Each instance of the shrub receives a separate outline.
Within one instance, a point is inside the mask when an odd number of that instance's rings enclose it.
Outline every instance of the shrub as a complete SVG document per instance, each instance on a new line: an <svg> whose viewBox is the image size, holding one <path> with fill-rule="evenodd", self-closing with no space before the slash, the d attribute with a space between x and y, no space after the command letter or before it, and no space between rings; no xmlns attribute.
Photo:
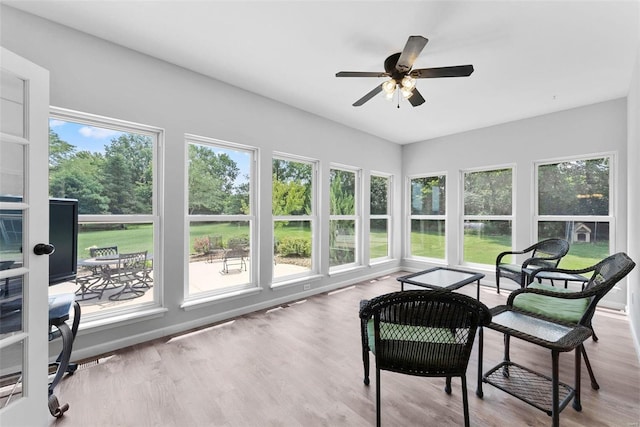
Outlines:
<svg viewBox="0 0 640 427"><path fill-rule="evenodd" d="M210 244L208 236L204 236L206 237L196 237L193 244L194 250L198 253L204 254L208 253L210 246Z"/></svg>
<svg viewBox="0 0 640 427"><path fill-rule="evenodd" d="M286 236L281 238L277 245L277 250L278 254L284 257L291 256L306 257L310 257L311 253L311 243L308 239L302 238L290 237Z"/></svg>

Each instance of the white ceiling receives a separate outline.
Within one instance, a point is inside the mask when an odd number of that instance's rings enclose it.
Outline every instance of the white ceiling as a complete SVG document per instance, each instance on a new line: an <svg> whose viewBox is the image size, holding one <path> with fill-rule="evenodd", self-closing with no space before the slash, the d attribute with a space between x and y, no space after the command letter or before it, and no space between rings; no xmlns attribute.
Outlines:
<svg viewBox="0 0 640 427"><path fill-rule="evenodd" d="M9 5L273 99L399 144L409 143L626 96L639 43L638 0L616 1L368 1L121 1L3 1ZM427 101L415 109L405 100L389 102L381 94L357 108L350 105L384 80L375 78L335 78L336 71L383 71L383 61L388 55L401 51L409 35L422 35L430 40L413 68L474 64L475 72L468 78L420 79L417 86Z"/></svg>

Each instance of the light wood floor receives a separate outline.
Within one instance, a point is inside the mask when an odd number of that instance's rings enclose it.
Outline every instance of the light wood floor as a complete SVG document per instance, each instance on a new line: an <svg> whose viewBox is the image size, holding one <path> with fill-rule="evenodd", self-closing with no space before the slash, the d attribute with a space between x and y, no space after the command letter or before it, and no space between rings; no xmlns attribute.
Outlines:
<svg viewBox="0 0 640 427"><path fill-rule="evenodd" d="M66 377L57 390L59 400L70 403L71 409L59 420L52 419L50 426L243 426L370 426L375 424L375 365L372 357L371 386L363 385L358 303L362 299L398 290L397 274L361 283L330 294L323 294L274 310L247 315L230 322L179 336L166 338L120 350L95 362L82 365L75 375ZM591 390L586 369L582 370L582 412L577 412L569 405L560 415L561 426L640 426L640 369L625 316L601 309L593 322L601 341L585 344L600 385L600 391ZM453 379L453 394L443 392L444 379L414 377L382 372L382 425L391 426L446 426L463 424L460 379ZM471 424L477 426L548 426L552 420L544 413L489 385L484 384L484 400L476 397L477 353L474 349L467 374ZM512 360L550 375L550 351L513 339ZM484 372L502 359L502 335L488 329L485 333ZM573 384L573 353L560 355L561 381ZM503 303L507 294L498 295L488 288L481 291L481 300L490 307ZM475 284L463 288L461 292L475 296Z"/></svg>

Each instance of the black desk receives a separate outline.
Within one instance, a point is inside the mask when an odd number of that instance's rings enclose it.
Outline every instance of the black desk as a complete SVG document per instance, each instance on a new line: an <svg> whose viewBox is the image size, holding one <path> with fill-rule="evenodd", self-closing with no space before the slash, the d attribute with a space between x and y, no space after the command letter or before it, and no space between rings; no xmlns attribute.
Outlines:
<svg viewBox="0 0 640 427"><path fill-rule="evenodd" d="M573 408L581 411L580 390L581 348L584 341L593 333L589 328L582 326L565 325L539 318L502 304L490 310L493 317L489 328L503 333L505 338L505 347L504 360L482 375L482 359L479 360L478 379L478 389L476 393L479 397L483 397L482 382L490 384L545 412L552 417L552 426L559 427L559 414L573 398ZM548 377L509 360L509 340L510 336L550 349L552 354L552 376ZM559 353L571 351L575 349L575 383L573 387L559 382L559 370L558 365ZM482 355L483 334L479 333L479 350Z"/></svg>
<svg viewBox="0 0 640 427"><path fill-rule="evenodd" d="M404 276L397 278L401 285L401 289L403 292L405 283L432 289L439 289L443 288L449 290L455 290L477 281L477 300L480 300L480 280L486 276L480 273L476 273L445 267L436 267L430 269Z"/></svg>

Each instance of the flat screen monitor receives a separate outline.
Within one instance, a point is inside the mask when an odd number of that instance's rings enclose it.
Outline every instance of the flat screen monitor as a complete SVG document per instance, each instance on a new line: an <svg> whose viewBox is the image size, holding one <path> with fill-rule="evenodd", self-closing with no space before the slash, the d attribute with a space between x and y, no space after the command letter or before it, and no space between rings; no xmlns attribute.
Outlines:
<svg viewBox="0 0 640 427"><path fill-rule="evenodd" d="M49 285L52 285L71 280L75 280L77 272L77 246L78 224L78 201L74 199L63 199L51 198L49 201L50 210L49 215L49 243L55 246L55 251L49 257Z"/></svg>

